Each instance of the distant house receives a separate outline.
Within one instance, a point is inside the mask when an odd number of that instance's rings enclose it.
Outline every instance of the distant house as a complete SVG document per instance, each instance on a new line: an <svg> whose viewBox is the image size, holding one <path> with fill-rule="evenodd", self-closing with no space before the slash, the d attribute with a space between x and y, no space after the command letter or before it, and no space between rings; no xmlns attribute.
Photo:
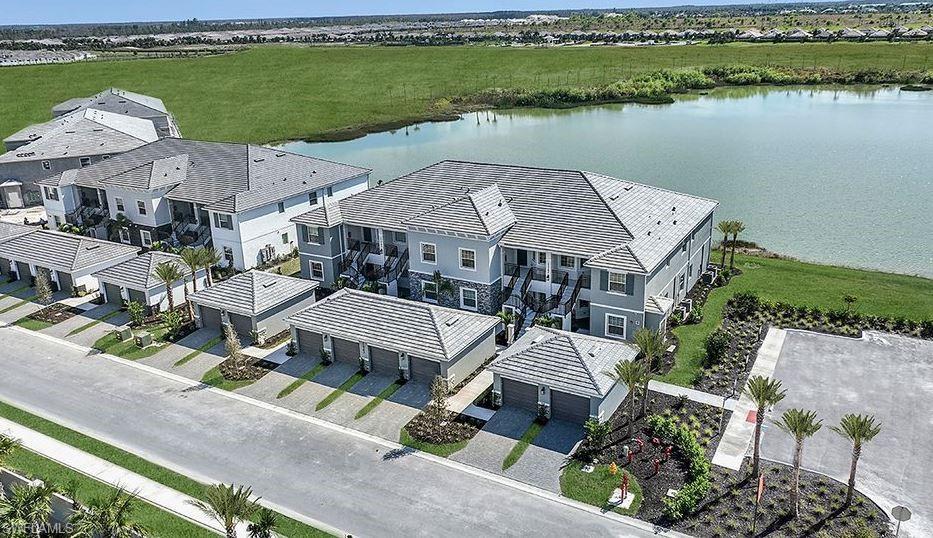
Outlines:
<svg viewBox="0 0 933 538"><path fill-rule="evenodd" d="M182 137L173 116L169 113L161 99L137 93L116 88L109 88L90 97L69 99L52 107L52 113L53 117L63 116L76 111L90 108L152 121L160 137Z"/></svg>
<svg viewBox="0 0 933 538"><path fill-rule="evenodd" d="M172 298L175 305L182 305L186 299L185 288L193 289L192 280L196 281L197 290L206 288L206 271L200 268L194 276L178 255L163 252L151 251L97 272L91 275L98 279L104 302L120 305L132 301L137 302L145 307L148 315L168 309L168 295L165 283L155 275L157 266L162 263L174 263L184 276L171 287Z"/></svg>

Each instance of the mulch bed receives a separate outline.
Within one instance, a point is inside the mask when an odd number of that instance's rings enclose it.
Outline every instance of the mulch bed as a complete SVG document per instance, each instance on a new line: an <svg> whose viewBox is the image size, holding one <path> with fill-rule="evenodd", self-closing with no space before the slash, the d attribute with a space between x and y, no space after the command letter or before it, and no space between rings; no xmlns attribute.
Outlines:
<svg viewBox="0 0 933 538"><path fill-rule="evenodd" d="M29 315L28 318L35 320L56 324L65 321L84 312L76 307L70 307L60 303L55 303Z"/></svg>
<svg viewBox="0 0 933 538"><path fill-rule="evenodd" d="M270 349L279 345L287 340L291 337L291 333L289 329L287 329L270 337L266 339L264 343L256 346L261 349Z"/></svg>
<svg viewBox="0 0 933 538"><path fill-rule="evenodd" d="M465 416L448 412L446 418L438 423L427 414L422 411L411 420L405 427L411 437L417 440L434 444L448 444L461 442L473 438L483 426L485 422Z"/></svg>
<svg viewBox="0 0 933 538"><path fill-rule="evenodd" d="M219 364L218 368L222 376L229 381L254 381L258 380L271 371L280 366L273 362L246 355L241 355L238 357L229 357Z"/></svg>

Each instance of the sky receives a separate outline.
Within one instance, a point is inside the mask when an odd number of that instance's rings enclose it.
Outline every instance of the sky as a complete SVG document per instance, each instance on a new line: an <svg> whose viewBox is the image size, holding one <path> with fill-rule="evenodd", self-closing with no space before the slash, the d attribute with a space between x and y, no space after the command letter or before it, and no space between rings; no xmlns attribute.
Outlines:
<svg viewBox="0 0 933 538"><path fill-rule="evenodd" d="M690 4L698 5L746 3L734 0L479 0L396 0L391 2L371 0L121 0L3 0L0 9L0 25L157 21L192 19L238 19L388 14L478 12L504 10L529 10L650 7Z"/></svg>

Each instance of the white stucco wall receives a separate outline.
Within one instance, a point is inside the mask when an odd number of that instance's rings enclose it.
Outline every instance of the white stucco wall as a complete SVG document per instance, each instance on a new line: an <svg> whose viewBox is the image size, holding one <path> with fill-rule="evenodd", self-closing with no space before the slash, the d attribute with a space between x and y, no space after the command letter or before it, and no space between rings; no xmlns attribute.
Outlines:
<svg viewBox="0 0 933 538"><path fill-rule="evenodd" d="M116 198L120 197L124 202L125 210L121 212L134 223L154 227L171 223L171 214L169 201L163 198L168 189L159 189L152 192L109 187L105 190L110 213L115 217L117 213L121 213L117 209ZM138 210L137 201L142 201L145 205L147 215L141 215Z"/></svg>

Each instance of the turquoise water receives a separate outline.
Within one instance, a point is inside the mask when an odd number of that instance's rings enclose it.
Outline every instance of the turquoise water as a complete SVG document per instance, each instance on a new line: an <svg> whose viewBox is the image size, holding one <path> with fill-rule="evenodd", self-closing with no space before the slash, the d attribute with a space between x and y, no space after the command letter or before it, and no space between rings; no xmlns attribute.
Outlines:
<svg viewBox="0 0 933 538"><path fill-rule="evenodd" d="M374 180L387 180L446 158L589 170L720 200L717 219L741 219L746 225L745 237L770 249L807 260L933 277L933 92L903 92L896 88L845 90L804 88L776 89L719 89L706 96L681 96L675 104L659 106L617 105L558 110L525 109L464 115L459 121L424 124L344 142L318 143L293 142L283 146L289 150L372 168Z"/></svg>

